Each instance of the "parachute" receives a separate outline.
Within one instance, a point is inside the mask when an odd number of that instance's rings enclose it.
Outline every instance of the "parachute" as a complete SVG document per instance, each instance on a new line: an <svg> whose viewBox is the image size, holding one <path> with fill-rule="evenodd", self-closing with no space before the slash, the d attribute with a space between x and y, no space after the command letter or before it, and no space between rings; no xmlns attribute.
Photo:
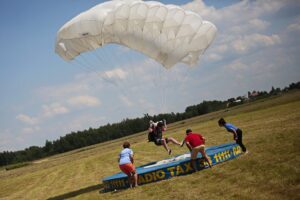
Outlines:
<svg viewBox="0 0 300 200"><path fill-rule="evenodd" d="M80 14L69 21L65 25L61 27L57 34L55 48L55 52L64 59L68 61L73 59L84 52L92 51L107 44L120 44L142 53L158 62L166 68L170 68L180 62L192 65L197 63L201 54L207 49L214 39L216 34L217 29L211 22L205 21L196 13L185 10L179 6L171 5L165 5L161 3L153 1L144 2L141 0L115 0L102 3Z"/></svg>

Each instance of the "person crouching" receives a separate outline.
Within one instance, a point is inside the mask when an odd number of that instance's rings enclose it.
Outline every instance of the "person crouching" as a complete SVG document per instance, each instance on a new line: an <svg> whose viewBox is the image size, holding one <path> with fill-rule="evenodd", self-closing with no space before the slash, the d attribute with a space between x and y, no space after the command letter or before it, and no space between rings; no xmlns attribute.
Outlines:
<svg viewBox="0 0 300 200"><path fill-rule="evenodd" d="M134 163L133 152L131 148L130 150L130 143L126 141L126 142L123 143L123 147L124 149L120 152L118 161L119 163L119 167L123 173L124 172L128 177L128 181L130 186L131 189L133 185L133 182L135 187L138 186L138 175L136 172L136 171L135 167L133 163Z"/></svg>
<svg viewBox="0 0 300 200"><path fill-rule="evenodd" d="M197 171L196 163L197 157L198 152L200 152L205 161L208 163L209 167L211 167L208 157L205 150L205 139L202 135L197 133L193 133L191 129L187 129L186 132L186 136L184 140L184 141L189 149L191 153L191 157L192 165L194 170Z"/></svg>

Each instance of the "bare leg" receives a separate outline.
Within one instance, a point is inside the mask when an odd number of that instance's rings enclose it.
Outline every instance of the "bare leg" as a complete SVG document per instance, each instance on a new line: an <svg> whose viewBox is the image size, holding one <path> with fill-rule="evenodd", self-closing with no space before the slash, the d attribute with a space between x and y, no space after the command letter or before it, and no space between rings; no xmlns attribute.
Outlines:
<svg viewBox="0 0 300 200"><path fill-rule="evenodd" d="M172 143L180 146L181 145L183 144L181 143L180 143L175 139L171 137L167 139L169 140L168 141L172 142Z"/></svg>
<svg viewBox="0 0 300 200"><path fill-rule="evenodd" d="M196 165L196 159L192 159L191 162L192 162L192 166L195 172L198 171Z"/></svg>
<svg viewBox="0 0 300 200"><path fill-rule="evenodd" d="M209 165L210 169L211 167L211 166L207 155L204 149L202 150L200 150L200 152L202 155L202 156Z"/></svg>
<svg viewBox="0 0 300 200"><path fill-rule="evenodd" d="M171 150L168 146L165 139L161 139L162 144L166 150L167 150L169 155L171 154Z"/></svg>
<svg viewBox="0 0 300 200"><path fill-rule="evenodd" d="M128 176L128 180L130 187L131 189L132 187L132 176Z"/></svg>
<svg viewBox="0 0 300 200"><path fill-rule="evenodd" d="M196 163L198 151L199 150L194 148L192 149L191 150L191 163L193 168L195 172L198 171L197 168Z"/></svg>
<svg viewBox="0 0 300 200"><path fill-rule="evenodd" d="M134 179L135 187L139 186L138 185L138 174L136 173L134 173L133 177Z"/></svg>

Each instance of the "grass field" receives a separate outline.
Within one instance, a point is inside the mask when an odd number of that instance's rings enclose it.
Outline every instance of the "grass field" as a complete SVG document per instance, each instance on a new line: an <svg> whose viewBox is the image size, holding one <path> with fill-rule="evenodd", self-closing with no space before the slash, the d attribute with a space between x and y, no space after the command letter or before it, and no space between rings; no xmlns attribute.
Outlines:
<svg viewBox="0 0 300 200"><path fill-rule="evenodd" d="M211 169L205 170L185 176L177 177L167 180L141 186L137 188L105 193L99 193L102 188L101 179L105 177L119 172L117 161L118 154L122 147L122 143L126 140L130 141L135 154L136 166L169 157L163 147L157 147L152 143L148 143L146 131L129 137L91 146L37 161L23 167L6 171L3 167L0 171L0 199L58 199L144 199L174 199L243 199L265 199L269 200L294 199L300 199L300 92L296 91L283 95L239 106L168 125L167 136L171 136L179 140L183 139L185 129L189 127L205 136L207 140L207 146L225 143L232 141L232 135L216 125L218 118L222 116L228 121L240 127L243 131L244 143L250 152L238 158L215 166ZM170 145L173 150L173 155L185 153L188 149Z"/></svg>

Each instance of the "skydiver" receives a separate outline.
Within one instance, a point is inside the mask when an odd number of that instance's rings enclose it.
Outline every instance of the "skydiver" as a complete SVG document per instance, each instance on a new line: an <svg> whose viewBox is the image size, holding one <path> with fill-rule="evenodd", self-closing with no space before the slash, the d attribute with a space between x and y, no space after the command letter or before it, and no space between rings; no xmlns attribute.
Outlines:
<svg viewBox="0 0 300 200"><path fill-rule="evenodd" d="M169 155L173 152L172 151L168 146L169 141L170 142L179 146L181 146L181 143L180 143L175 139L171 137L165 138L162 137L162 132L167 130L166 120L164 120L157 122L150 120L149 125L150 123L150 125L148 129L148 140L149 142L153 142L158 146L163 145L164 149L165 148Z"/></svg>

